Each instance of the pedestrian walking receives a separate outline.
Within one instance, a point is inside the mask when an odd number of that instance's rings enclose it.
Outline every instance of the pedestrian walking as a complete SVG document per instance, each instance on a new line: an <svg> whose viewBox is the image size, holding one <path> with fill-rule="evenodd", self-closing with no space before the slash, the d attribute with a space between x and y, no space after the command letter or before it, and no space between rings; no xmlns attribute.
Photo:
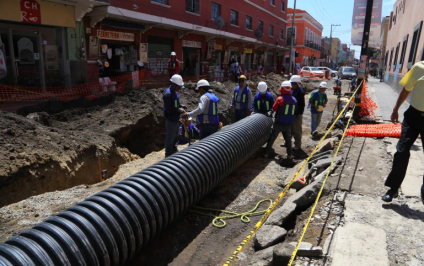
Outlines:
<svg viewBox="0 0 424 266"><path fill-rule="evenodd" d="M328 99L326 93L325 94L327 87L328 86L326 82L321 82L319 86L319 90L313 92L309 100L310 107L311 111L311 132L312 136L316 136L318 134L317 129L320 124L324 108L325 108L327 103L328 103Z"/></svg>
<svg viewBox="0 0 424 266"><path fill-rule="evenodd" d="M270 117L272 116L273 110L272 108L275 102L275 98L274 97L271 93L267 91L267 84L264 82L259 82L258 87L258 91L259 91L254 98L251 109L252 113L258 113L266 115Z"/></svg>
<svg viewBox="0 0 424 266"><path fill-rule="evenodd" d="M271 135L268 141L264 157L268 157L272 149L272 147L279 134L282 133L283 136L286 143L287 153L287 159L291 160L295 157L292 154L292 146L291 142L292 130L292 126L294 122L297 105L297 101L291 94L291 83L288 81L284 81L281 85L280 91L281 95L278 97L273 106L273 110L276 112L275 119Z"/></svg>
<svg viewBox="0 0 424 266"><path fill-rule="evenodd" d="M392 123L398 123L399 116L398 113L400 107L410 95L410 106L404 114L404 119L402 123L401 136L396 147L397 151L394 155L392 169L385 182L385 186L390 188L382 198L383 201L387 202L391 202L393 198L398 197L398 191L405 177L409 161L411 148L420 134L422 141L424 138L424 60L415 64L409 72L404 76L400 82L400 84L404 86L398 98L391 116ZM421 187L421 197L424 204L424 184Z"/></svg>
<svg viewBox="0 0 424 266"><path fill-rule="evenodd" d="M236 62L234 68L235 82L238 83L240 75L241 75L242 71L241 67L238 62Z"/></svg>
<svg viewBox="0 0 424 266"><path fill-rule="evenodd" d="M290 80L292 88L292 96L296 99L297 103L297 107L295 113L295 117L293 125L293 136L295 141L294 142L294 150L297 151L301 150L302 140L302 136L303 132L302 128L303 122L303 115L305 107L305 94L301 86L301 77L298 75L293 75Z"/></svg>
<svg viewBox="0 0 424 266"><path fill-rule="evenodd" d="M190 117L184 121L183 122L180 126L179 131L179 136L178 145L183 145L189 143L197 134L198 136L200 135L200 131L199 130L192 122L192 117Z"/></svg>
<svg viewBox="0 0 424 266"><path fill-rule="evenodd" d="M164 114L166 121L166 127L165 150L165 158L179 151L176 146L178 139L178 133L180 114L185 113L186 106L180 104L178 92L184 85L182 77L179 75L173 75L170 80L171 84L169 88L165 91L163 95L164 109Z"/></svg>
<svg viewBox="0 0 424 266"><path fill-rule="evenodd" d="M198 82L195 90L201 95L198 108L190 113L185 113L180 116L184 118L197 116L197 125L200 131L200 139L203 139L213 134L218 131L219 122L218 111L218 107L219 99L213 92L208 81L203 79Z"/></svg>
<svg viewBox="0 0 424 266"><path fill-rule="evenodd" d="M236 122L248 116L251 112L251 108L253 99L252 98L252 94L250 88L247 86L246 81L246 76L242 75L241 75L239 79L239 86L238 86L234 89L234 93L232 97L232 105L230 106L230 110L234 110L235 116L235 122Z"/></svg>
<svg viewBox="0 0 424 266"><path fill-rule="evenodd" d="M171 58L168 62L168 73L170 77L171 77L176 74L178 74L180 67L180 63L178 59L176 57L176 53L174 52L171 53Z"/></svg>

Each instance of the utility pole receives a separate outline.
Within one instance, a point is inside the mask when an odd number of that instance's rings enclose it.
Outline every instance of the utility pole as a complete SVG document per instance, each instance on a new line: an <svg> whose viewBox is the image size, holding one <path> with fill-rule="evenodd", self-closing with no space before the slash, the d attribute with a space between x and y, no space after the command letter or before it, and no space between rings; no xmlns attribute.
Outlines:
<svg viewBox="0 0 424 266"><path fill-rule="evenodd" d="M355 95L355 107L353 115L353 119L356 121L359 121L359 114L361 110L361 102L362 90L364 85L362 81L366 78L366 63L368 59L368 46L370 31L371 22L372 16L373 4L374 0L368 0L367 2L365 22L364 27L360 59L359 66L359 71L357 80L357 84L362 84ZM366 57L366 60L362 60L365 59Z"/></svg>
<svg viewBox="0 0 424 266"><path fill-rule="evenodd" d="M294 41L295 32L294 34L295 27L295 23L296 7L296 0L294 2L293 16L291 32L290 37L291 41L289 53L289 73L295 74L293 70L292 63L293 58L292 57L292 56Z"/></svg>
<svg viewBox="0 0 424 266"><path fill-rule="evenodd" d="M330 43L329 56L331 62L332 44L332 37L333 27L342 26L339 24L331 24L330 39ZM331 63L330 61L329 63L330 65L327 67L331 67Z"/></svg>

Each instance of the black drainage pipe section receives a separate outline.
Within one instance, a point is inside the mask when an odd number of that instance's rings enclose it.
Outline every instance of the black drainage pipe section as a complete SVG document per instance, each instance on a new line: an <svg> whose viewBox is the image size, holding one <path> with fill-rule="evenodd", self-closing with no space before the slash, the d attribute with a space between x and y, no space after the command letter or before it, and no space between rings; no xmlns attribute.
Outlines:
<svg viewBox="0 0 424 266"><path fill-rule="evenodd" d="M8 239L4 244L0 244L0 266L77 266L115 266L124 265L151 242L151 241L185 213L227 176L239 167L267 141L271 132L272 120L266 116L255 114L238 122L168 158L163 160L70 208L52 217L15 237Z"/></svg>

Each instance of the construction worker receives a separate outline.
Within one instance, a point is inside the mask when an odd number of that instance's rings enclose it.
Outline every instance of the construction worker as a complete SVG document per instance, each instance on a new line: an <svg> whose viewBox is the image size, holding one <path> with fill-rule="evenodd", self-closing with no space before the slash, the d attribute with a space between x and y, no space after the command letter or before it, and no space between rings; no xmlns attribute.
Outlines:
<svg viewBox="0 0 424 266"><path fill-rule="evenodd" d="M178 92L184 85L182 77L179 75L173 75L170 80L171 84L169 88L165 91L163 95L164 107L164 115L166 119L166 127L165 150L165 158L173 154L178 151L176 146L179 126L180 113L181 114L185 113L186 106L180 104Z"/></svg>
<svg viewBox="0 0 424 266"><path fill-rule="evenodd" d="M252 95L251 91L247 85L246 82L246 76L242 75L241 75L239 79L239 86L238 86L234 89L234 93L232 99L232 105L230 106L230 110L234 110L235 114L235 122L236 122L246 117L251 114L252 99Z"/></svg>
<svg viewBox="0 0 424 266"><path fill-rule="evenodd" d="M195 136L196 134L200 136L200 132L198 128L193 124L192 123L192 117L190 117L186 120L182 122L185 124L181 124L180 128L179 129L179 138L178 145L181 145L189 143Z"/></svg>
<svg viewBox="0 0 424 266"><path fill-rule="evenodd" d="M258 92L254 98L252 105L251 111L254 113L260 113L268 116L271 117L273 112L272 106L274 105L275 101L274 97L271 93L267 91L267 84L264 82L259 82L258 87L257 87L259 92Z"/></svg>
<svg viewBox="0 0 424 266"><path fill-rule="evenodd" d="M407 171L410 155L411 148L420 134L422 141L424 137L424 60L415 64L409 72L404 76L400 82L403 87L392 113L391 117L392 123L399 123L399 118L398 111L400 107L410 95L410 106L404 114L404 118L402 123L401 136L396 147L397 150L393 158L393 164L392 169L385 182L385 186L390 188L382 198L383 201L387 202L391 202L393 198L398 197L398 191L405 177ZM424 204L424 184L421 187L421 198Z"/></svg>
<svg viewBox="0 0 424 266"><path fill-rule="evenodd" d="M327 87L327 82L321 82L319 86L319 90L316 91L312 93L310 98L309 101L311 112L311 134L312 136L316 136L318 134L317 129L320 124L324 108L325 108L327 103L328 103L328 99L326 93L325 94Z"/></svg>
<svg viewBox="0 0 424 266"><path fill-rule="evenodd" d="M218 113L218 107L219 99L213 92L208 81L203 79L197 83L197 87L195 89L201 96L199 103L199 107L195 110L189 113L184 113L180 116L183 118L197 116L197 124L199 128L200 132L200 139L203 139L213 134L218 131L219 122Z"/></svg>
<svg viewBox="0 0 424 266"><path fill-rule="evenodd" d="M294 150L296 151L301 150L302 140L302 133L303 115L305 107L305 94L301 86L300 85L301 81L301 77L298 75L293 75L290 80L292 87L292 95L297 101L297 107L295 113L295 119L293 125L293 134L295 142L294 143Z"/></svg>
<svg viewBox="0 0 424 266"><path fill-rule="evenodd" d="M172 75L178 74L180 67L180 63L178 59L176 57L176 53L174 52L171 53L171 58L168 62L168 72L170 77L174 76Z"/></svg>
<svg viewBox="0 0 424 266"><path fill-rule="evenodd" d="M234 67L235 81L237 83L241 74L242 70L241 67L238 62L236 62Z"/></svg>
<svg viewBox="0 0 424 266"><path fill-rule="evenodd" d="M292 126L294 122L297 105L297 101L291 94L291 83L288 81L284 81L281 85L280 91L282 96L279 96L273 106L274 113L276 111L274 126L271 135L267 144L266 150L264 156L267 157L270 153L273 145L280 132L282 133L286 143L288 159L291 160L295 157L292 154L292 146L291 142Z"/></svg>

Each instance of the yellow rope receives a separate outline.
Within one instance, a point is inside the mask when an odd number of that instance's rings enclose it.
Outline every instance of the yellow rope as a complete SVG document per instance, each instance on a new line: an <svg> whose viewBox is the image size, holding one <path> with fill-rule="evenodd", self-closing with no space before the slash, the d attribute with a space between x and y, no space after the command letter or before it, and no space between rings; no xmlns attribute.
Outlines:
<svg viewBox="0 0 424 266"><path fill-rule="evenodd" d="M259 201L254 208L249 211L241 213L217 209L200 207L195 206L193 210L189 210L191 212L212 217L214 217L213 222L212 222L215 227L222 228L226 226L226 224L225 220L231 219L235 218L240 217L241 221L245 223L249 223L250 222L250 218L248 217L252 216L259 215L264 213L271 207L273 203L271 199L264 199L260 201ZM262 203L268 201L270 206L266 209L261 211L256 211ZM208 213L199 211L197 210L202 210L212 212L229 214L230 215L218 216Z"/></svg>

